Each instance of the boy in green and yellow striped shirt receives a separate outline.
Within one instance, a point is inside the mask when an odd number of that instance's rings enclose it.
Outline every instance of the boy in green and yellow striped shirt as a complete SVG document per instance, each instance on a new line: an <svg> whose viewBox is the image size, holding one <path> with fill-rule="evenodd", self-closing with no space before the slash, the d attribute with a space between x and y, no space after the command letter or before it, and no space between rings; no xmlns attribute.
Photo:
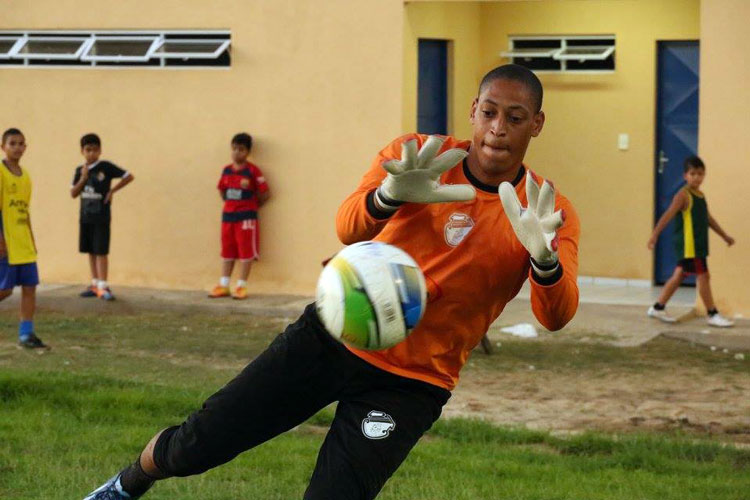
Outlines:
<svg viewBox="0 0 750 500"><path fill-rule="evenodd" d="M708 228L712 229L723 238L728 245L734 245L734 239L726 233L709 213L703 192L699 189L705 177L705 165L699 157L692 156L685 159L683 176L686 182L685 186L675 195L670 206L659 220L648 242L648 248L653 249L660 234L672 218L676 216L673 240L678 261L674 273L666 283L656 303L648 309L648 315L666 322L675 322L674 318L668 315L665 310L666 304L687 274L695 274L698 288L698 292L708 312L708 325L722 327L733 326L733 322L719 314L713 300L707 263L708 250Z"/></svg>

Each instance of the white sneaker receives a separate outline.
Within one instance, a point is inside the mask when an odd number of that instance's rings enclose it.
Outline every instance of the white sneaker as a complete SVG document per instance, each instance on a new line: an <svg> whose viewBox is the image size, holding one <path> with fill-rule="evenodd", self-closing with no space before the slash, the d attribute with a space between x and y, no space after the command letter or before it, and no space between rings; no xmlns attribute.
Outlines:
<svg viewBox="0 0 750 500"><path fill-rule="evenodd" d="M710 326L721 327L729 327L734 326L734 321L724 317L721 314L717 313L712 316L708 316L707 322Z"/></svg>
<svg viewBox="0 0 750 500"><path fill-rule="evenodd" d="M648 309L647 316L658 319L663 322L670 323L675 323L676 319L672 317L664 310L657 310L652 306Z"/></svg>

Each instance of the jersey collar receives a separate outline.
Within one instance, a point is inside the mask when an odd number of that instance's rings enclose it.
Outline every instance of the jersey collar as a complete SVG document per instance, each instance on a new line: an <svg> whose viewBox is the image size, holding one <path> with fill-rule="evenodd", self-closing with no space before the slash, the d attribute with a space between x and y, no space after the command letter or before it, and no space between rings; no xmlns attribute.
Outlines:
<svg viewBox="0 0 750 500"><path fill-rule="evenodd" d="M498 192L498 185L485 184L474 176L470 171L466 157L463 161L463 172L468 181L475 187L480 190L490 193L497 194ZM524 177L526 170L525 166L522 164L515 178L513 179L512 184L514 187L518 185Z"/></svg>

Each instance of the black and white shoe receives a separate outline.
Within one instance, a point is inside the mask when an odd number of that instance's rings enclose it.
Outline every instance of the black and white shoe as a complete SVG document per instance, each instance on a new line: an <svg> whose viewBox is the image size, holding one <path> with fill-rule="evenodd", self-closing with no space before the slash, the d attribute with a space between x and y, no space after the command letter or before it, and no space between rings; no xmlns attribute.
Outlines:
<svg viewBox="0 0 750 500"><path fill-rule="evenodd" d="M116 500L135 499L140 497L132 497L123 491L120 482L121 473L118 473L101 486L86 496L83 500Z"/></svg>
<svg viewBox="0 0 750 500"><path fill-rule="evenodd" d="M42 340L33 333L19 340L19 345L26 348L33 349L48 349L49 347L45 344L44 344Z"/></svg>

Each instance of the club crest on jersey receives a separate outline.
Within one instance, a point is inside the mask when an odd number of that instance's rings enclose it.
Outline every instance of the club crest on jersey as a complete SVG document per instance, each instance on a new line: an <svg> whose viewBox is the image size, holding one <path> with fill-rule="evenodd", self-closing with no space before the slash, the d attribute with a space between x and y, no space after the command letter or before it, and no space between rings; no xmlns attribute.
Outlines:
<svg viewBox="0 0 750 500"><path fill-rule="evenodd" d="M362 431L365 436L370 439L382 439L387 438L396 425L392 417L383 411L371 410L362 422Z"/></svg>
<svg viewBox="0 0 750 500"><path fill-rule="evenodd" d="M100 181L100 182L105 180L105 176L104 172L99 172L97 175L97 180Z"/></svg>
<svg viewBox="0 0 750 500"><path fill-rule="evenodd" d="M243 189L247 189L249 187L250 183L249 179L245 178L244 178L240 181L240 185Z"/></svg>
<svg viewBox="0 0 750 500"><path fill-rule="evenodd" d="M456 247L466 236L472 229L475 224L471 217L462 213L453 213L449 218L449 219L445 226L444 233L446 243L452 247Z"/></svg>

